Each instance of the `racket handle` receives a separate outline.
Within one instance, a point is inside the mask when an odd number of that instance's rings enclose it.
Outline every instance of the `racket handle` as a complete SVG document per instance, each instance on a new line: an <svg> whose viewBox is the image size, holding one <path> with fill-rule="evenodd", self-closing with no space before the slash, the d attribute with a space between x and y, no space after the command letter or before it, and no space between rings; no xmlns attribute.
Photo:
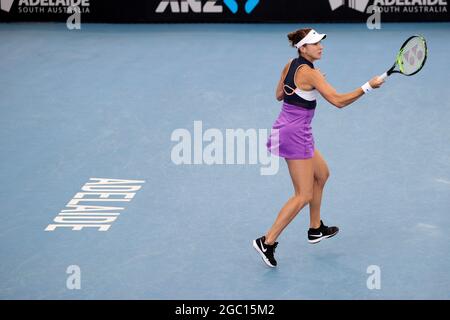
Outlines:
<svg viewBox="0 0 450 320"><path fill-rule="evenodd" d="M381 75L379 77L380 80L385 80L388 76L387 72L386 72Z"/></svg>

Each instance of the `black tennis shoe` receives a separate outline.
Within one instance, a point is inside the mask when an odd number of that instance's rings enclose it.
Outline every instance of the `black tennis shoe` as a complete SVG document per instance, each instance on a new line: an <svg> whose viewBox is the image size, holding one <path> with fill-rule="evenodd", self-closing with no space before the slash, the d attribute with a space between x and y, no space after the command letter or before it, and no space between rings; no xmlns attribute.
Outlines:
<svg viewBox="0 0 450 320"><path fill-rule="evenodd" d="M275 248L277 247L278 243L279 242L276 242L272 245L265 244L265 236L264 236L253 241L253 246L255 249L261 256L263 260L268 266L273 268L277 266L277 262L274 257Z"/></svg>
<svg viewBox="0 0 450 320"><path fill-rule="evenodd" d="M319 228L315 229L310 228L308 231L308 242L312 244L318 243L319 242L323 239L329 238L334 236L339 232L339 228L335 226L329 227L324 225L321 219L321 224Z"/></svg>

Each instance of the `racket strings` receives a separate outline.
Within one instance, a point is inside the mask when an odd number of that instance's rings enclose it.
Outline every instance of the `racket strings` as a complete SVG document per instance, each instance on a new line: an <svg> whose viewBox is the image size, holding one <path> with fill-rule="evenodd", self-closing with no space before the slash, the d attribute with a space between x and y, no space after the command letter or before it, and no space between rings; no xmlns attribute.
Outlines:
<svg viewBox="0 0 450 320"><path fill-rule="evenodd" d="M397 64L401 72L407 75L413 74L421 69L425 61L426 55L426 44L424 39L420 37L415 37L408 41L405 45L399 52L397 58Z"/></svg>

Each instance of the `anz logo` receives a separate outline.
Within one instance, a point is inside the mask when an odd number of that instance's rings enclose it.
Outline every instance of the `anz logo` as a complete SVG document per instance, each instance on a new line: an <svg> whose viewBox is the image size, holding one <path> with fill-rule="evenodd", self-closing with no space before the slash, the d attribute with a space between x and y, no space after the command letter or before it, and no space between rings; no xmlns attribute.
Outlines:
<svg viewBox="0 0 450 320"><path fill-rule="evenodd" d="M157 13L163 13L169 8L172 13L186 13L190 12L199 13L223 13L223 6L220 4L218 4L219 0L209 0L203 3L199 0L161 0L155 11ZM223 4L234 14L238 12L239 6L236 0L222 0ZM247 0L244 8L246 13L250 14L258 4L261 1L257 0Z"/></svg>

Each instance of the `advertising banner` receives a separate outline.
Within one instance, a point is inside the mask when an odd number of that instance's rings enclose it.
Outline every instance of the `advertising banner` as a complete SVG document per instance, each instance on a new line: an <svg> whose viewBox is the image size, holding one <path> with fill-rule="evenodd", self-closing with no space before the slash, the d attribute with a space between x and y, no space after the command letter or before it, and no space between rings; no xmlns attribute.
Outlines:
<svg viewBox="0 0 450 320"><path fill-rule="evenodd" d="M235 22L241 23L250 22L290 22L294 23L309 22L365 22L373 14L380 13L383 22L417 22L450 21L448 0L316 0L312 1L286 0L129 0L125 1L113 0L1 0L0 21L66 21L69 15L76 13L81 14L84 22L103 22L136 23L158 22L165 23L176 22L180 23L191 22L201 23L205 22L212 23Z"/></svg>

